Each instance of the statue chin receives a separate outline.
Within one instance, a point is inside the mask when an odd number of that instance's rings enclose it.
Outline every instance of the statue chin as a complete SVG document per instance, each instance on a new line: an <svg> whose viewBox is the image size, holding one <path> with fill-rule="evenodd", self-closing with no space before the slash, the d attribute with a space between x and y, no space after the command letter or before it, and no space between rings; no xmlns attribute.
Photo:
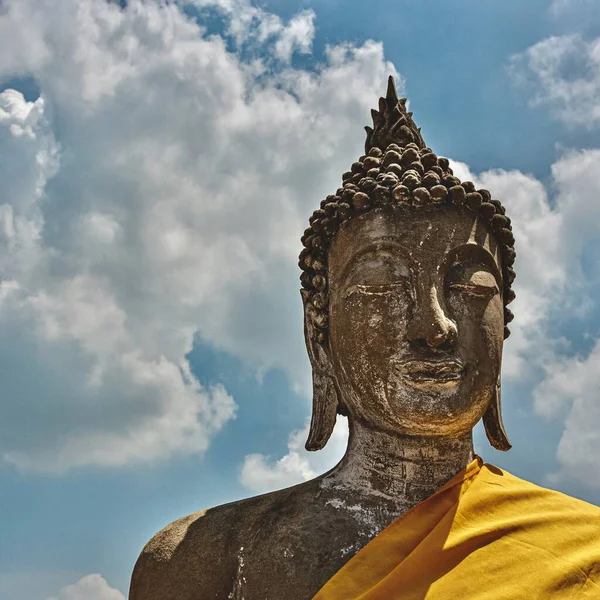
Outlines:
<svg viewBox="0 0 600 600"><path fill-rule="evenodd" d="M362 419L373 423L391 433L416 436L458 436L470 433L474 426L482 417L492 397L492 388L474 390L470 381L447 383L420 382L416 385L402 381L388 381L383 396L370 403L368 410L362 410Z"/></svg>

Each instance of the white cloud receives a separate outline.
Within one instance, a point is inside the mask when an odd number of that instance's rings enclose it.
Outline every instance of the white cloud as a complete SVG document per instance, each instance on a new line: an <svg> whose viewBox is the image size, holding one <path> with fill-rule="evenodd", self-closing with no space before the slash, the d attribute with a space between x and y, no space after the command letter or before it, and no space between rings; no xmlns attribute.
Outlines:
<svg viewBox="0 0 600 600"><path fill-rule="evenodd" d="M510 71L515 81L531 94L531 105L536 106L548 106L556 117L569 125L594 128L600 125L600 37L586 42L579 33L570 35L552 36L537 43L522 53L512 56L510 63Z"/></svg>
<svg viewBox="0 0 600 600"><path fill-rule="evenodd" d="M263 493L297 484L311 479L335 466L342 457L346 449L348 438L348 427L346 418L338 418L338 422L326 447L318 452L309 452L304 449L304 445L308 436L309 422L303 429L293 432L290 436L288 442L288 453L278 460L262 454L250 454L245 457L240 476L240 482L252 492Z"/></svg>
<svg viewBox="0 0 600 600"><path fill-rule="evenodd" d="M227 22L226 33L233 39L240 50L252 49L256 51L267 42L273 43L271 59L277 59L289 63L294 53L311 54L315 30L314 22L316 14L311 10L303 10L296 15L286 24L276 15L253 5L247 0L190 0L179 2L183 5L192 5L201 10L216 11L226 18Z"/></svg>
<svg viewBox="0 0 600 600"><path fill-rule="evenodd" d="M294 17L283 31L275 46L275 52L277 57L283 60L289 61L294 51L305 53L310 53L315 32L314 21L315 16L314 11L305 11Z"/></svg>
<svg viewBox="0 0 600 600"><path fill-rule="evenodd" d="M597 175L600 169L600 149L588 149L584 150L572 150L565 153L562 158L552 165L552 175L557 193L556 201L557 209L563 216L564 220L566 251L570 255L580 258L588 243L596 239L600 220L600 204L598 200L600 192L600 181Z"/></svg>
<svg viewBox="0 0 600 600"><path fill-rule="evenodd" d="M597 174L600 170L600 149L567 151L552 167L552 182L555 199L553 210L555 228L542 230L531 248L538 247L540 260L532 262L533 272L527 272L528 281L535 281L535 273L555 273L555 283L545 287L541 281L535 290L536 298L525 296L528 306L540 308L546 313L551 309L560 322L561 312L571 317L586 316L596 303L600 272L589 258L597 254L600 225L600 206L597 201L600 191ZM536 342L530 346L529 356L545 373L533 392L536 413L565 423L556 456L559 469L549 478L556 482L573 479L592 487L600 487L600 482L589 475L597 470L594 459L600 452L600 414L597 398L600 387L600 340L596 340L594 347L587 356L574 355L569 341L552 339L552 325L545 319L541 319ZM568 125L592 129L600 126L600 38L586 40L581 34L550 36L511 58L510 68L515 80L530 92L532 105L547 106L556 117ZM597 3L592 0L554 0L549 12L566 26L571 21L579 28L582 22L589 24L598 19ZM552 244L556 252L547 257L543 253ZM597 336L597 331L584 331L588 337Z"/></svg>
<svg viewBox="0 0 600 600"><path fill-rule="evenodd" d="M58 596L49 598L46 600L125 600L125 596L119 591L110 587L104 578L98 574L90 574L80 579L77 583L65 587L60 590Z"/></svg>
<svg viewBox="0 0 600 600"><path fill-rule="evenodd" d="M596 340L594 347L587 356L557 355L545 365L546 376L534 391L534 405L537 412L545 417L564 421L564 429L557 451L559 470L554 476L557 480L575 478L590 486L600 487L600 481L589 476L597 470L595 459L600 453L600 413L598 401L598 391L600 387L600 340ZM600 216L600 207L597 200L600 194L600 183L596 175L600 170L600 150L586 150L568 153L554 165L552 171L557 191L557 210L561 213L566 233L562 239L562 251L572 258L569 271L569 287L563 300L563 307L571 310L584 303L587 297L597 294L600 272L594 260L590 269L584 265L580 259L596 255L598 247ZM593 331L589 335L597 334Z"/></svg>
<svg viewBox="0 0 600 600"><path fill-rule="evenodd" d="M564 430L557 451L558 471L551 476L551 480L558 481L575 479L591 487L600 488L600 480L597 476L597 458L600 454L600 405L598 401L598 391L600 387L600 340L586 358L576 357L555 362L548 367L548 375L535 391L534 398L536 411L549 418L564 420Z"/></svg>
<svg viewBox="0 0 600 600"><path fill-rule="evenodd" d="M219 10L243 48L232 54L221 36L209 36L174 3L130 1L125 11L116 4L86 0L8 0L0 17L0 77L33 77L42 93L36 102L26 102L20 93L11 89L0 93L0 355L3 397L0 406L0 457L19 468L58 471L91 465L117 466L204 451L213 435L235 414L235 402L220 385L207 390L190 370L186 357L197 337L260 368L282 367L296 383L306 379L296 261L307 216L339 183L339 177L355 159L364 137L355 123L362 121L394 68L384 60L382 45L370 41L358 47L347 44L328 48L323 64L310 72L292 66L295 52L309 52L314 32L312 12L303 12L286 22L243 1L195 3L205 10Z"/></svg>

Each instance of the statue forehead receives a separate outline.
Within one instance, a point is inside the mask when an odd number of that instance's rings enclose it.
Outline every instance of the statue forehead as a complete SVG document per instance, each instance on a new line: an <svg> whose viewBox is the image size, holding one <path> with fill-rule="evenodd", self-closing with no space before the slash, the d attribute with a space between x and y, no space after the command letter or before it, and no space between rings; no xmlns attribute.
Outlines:
<svg viewBox="0 0 600 600"><path fill-rule="evenodd" d="M371 248L397 246L417 260L431 260L430 266L434 267L454 248L468 244L478 245L491 254L500 270L501 269L499 245L486 224L470 211L449 205L430 207L396 207L372 211L350 220L343 224L333 241L329 254L329 265L330 277L334 277L359 254Z"/></svg>

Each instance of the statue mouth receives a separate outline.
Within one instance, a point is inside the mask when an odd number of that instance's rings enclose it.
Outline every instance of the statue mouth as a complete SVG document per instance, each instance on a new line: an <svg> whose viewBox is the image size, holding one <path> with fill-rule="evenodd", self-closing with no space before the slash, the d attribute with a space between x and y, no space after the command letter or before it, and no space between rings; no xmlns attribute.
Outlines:
<svg viewBox="0 0 600 600"><path fill-rule="evenodd" d="M465 372L465 366L457 360L409 360L399 365L399 369L400 373L407 382L416 385L422 384L427 385L435 384L450 385L456 384L460 382Z"/></svg>

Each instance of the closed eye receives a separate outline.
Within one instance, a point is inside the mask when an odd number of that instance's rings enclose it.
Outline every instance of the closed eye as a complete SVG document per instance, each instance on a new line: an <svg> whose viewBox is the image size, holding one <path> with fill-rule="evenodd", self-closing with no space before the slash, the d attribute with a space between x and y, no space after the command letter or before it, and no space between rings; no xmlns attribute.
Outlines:
<svg viewBox="0 0 600 600"><path fill-rule="evenodd" d="M481 285L474 283L454 283L449 286L451 290L481 298L491 298L500 292L496 286Z"/></svg>
<svg viewBox="0 0 600 600"><path fill-rule="evenodd" d="M385 295L396 291L400 288L402 288L406 285L404 281L400 281L382 285L377 285L355 284L348 287L344 292L342 297L345 298L355 293L358 293L366 295Z"/></svg>

